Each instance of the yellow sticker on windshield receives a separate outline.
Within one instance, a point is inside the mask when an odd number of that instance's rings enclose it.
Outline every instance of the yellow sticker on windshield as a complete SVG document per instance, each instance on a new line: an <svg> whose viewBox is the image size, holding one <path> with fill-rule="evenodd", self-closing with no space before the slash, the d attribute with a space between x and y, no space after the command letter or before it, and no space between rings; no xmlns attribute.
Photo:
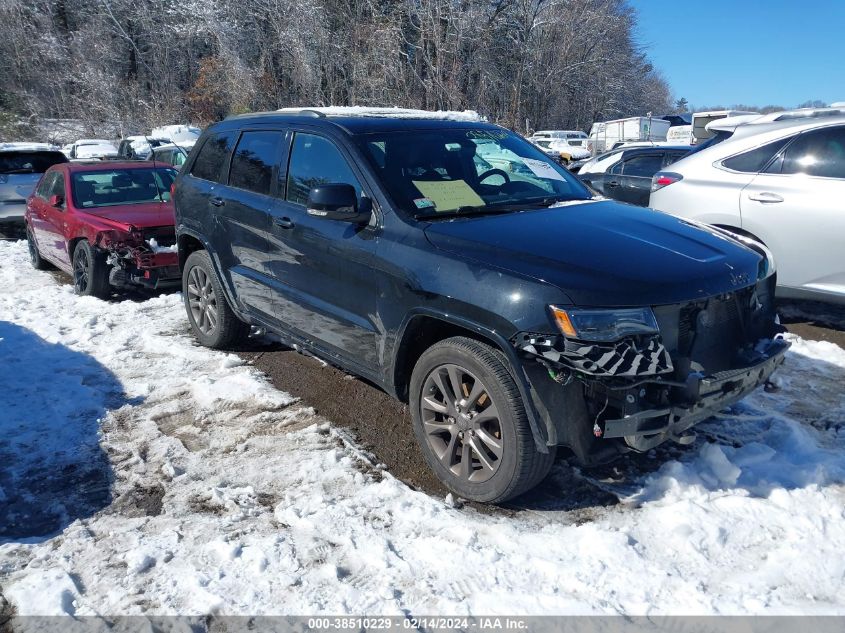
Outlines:
<svg viewBox="0 0 845 633"><path fill-rule="evenodd" d="M481 206L485 204L481 197L463 180L452 180L450 181L412 181L415 187L420 191L423 196L433 202L437 212L452 211L465 206Z"/></svg>

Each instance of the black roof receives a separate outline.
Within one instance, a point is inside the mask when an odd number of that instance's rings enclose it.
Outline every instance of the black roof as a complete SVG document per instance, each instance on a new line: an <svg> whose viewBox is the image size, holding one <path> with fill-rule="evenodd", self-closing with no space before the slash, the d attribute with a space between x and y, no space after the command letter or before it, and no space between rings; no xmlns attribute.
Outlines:
<svg viewBox="0 0 845 633"><path fill-rule="evenodd" d="M286 124L299 124L306 123L310 125L327 126L338 128L350 134L358 134L414 130L451 129L500 129L495 125L487 122L424 118L355 115L351 116L333 115L320 115L313 111L304 110L300 112L261 112L230 117L212 126L216 131L240 128L245 125Z"/></svg>

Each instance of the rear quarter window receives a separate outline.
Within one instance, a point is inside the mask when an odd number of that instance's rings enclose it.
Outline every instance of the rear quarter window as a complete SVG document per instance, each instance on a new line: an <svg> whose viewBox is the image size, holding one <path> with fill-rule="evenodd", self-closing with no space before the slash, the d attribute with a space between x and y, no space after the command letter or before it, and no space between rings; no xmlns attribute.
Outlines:
<svg viewBox="0 0 845 633"><path fill-rule="evenodd" d="M228 158L233 148L237 135L234 131L219 133L209 137L203 145L191 169L192 176L206 180L217 182L222 182L223 167L228 162Z"/></svg>

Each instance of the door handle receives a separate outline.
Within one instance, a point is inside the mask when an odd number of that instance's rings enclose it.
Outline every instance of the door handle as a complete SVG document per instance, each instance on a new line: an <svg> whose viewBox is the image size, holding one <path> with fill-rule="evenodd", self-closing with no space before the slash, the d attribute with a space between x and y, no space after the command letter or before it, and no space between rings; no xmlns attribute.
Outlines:
<svg viewBox="0 0 845 633"><path fill-rule="evenodd" d="M279 227L286 229L290 229L294 227L294 222L288 217L283 217L274 219L274 224Z"/></svg>
<svg viewBox="0 0 845 633"><path fill-rule="evenodd" d="M607 183L606 186L611 188L619 186L620 183L617 181L611 181Z"/></svg>
<svg viewBox="0 0 845 633"><path fill-rule="evenodd" d="M761 192L756 194L749 194L748 197L750 200L757 201L763 203L776 203L783 202L784 198L777 194L770 192Z"/></svg>
<svg viewBox="0 0 845 633"><path fill-rule="evenodd" d="M221 207L225 205L225 201L222 197L217 196L210 199L210 203L214 206L217 207Z"/></svg>

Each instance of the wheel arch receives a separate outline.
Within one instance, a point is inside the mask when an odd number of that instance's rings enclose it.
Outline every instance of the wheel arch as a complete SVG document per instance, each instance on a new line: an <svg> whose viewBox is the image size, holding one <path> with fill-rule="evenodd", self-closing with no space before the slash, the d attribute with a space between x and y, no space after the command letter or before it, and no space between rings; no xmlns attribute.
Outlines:
<svg viewBox="0 0 845 633"><path fill-rule="evenodd" d="M177 227L177 246L180 272L184 274L184 266L189 256L196 251L206 251L209 257L213 271L221 285L225 299L237 316L243 320L249 321L248 317L241 312L235 299L235 294L228 277L224 275L215 251L210 246L209 242L200 234L183 227Z"/></svg>
<svg viewBox="0 0 845 633"><path fill-rule="evenodd" d="M530 394L530 388L520 360L513 345L497 332L477 323L457 317L424 311L420 311L408 316L397 337L392 365L391 382L395 395L404 402L408 402L410 381L412 371L423 352L436 343L455 336L463 336L487 344L502 354L519 391L537 448L542 453L548 453L549 431L537 412Z"/></svg>

